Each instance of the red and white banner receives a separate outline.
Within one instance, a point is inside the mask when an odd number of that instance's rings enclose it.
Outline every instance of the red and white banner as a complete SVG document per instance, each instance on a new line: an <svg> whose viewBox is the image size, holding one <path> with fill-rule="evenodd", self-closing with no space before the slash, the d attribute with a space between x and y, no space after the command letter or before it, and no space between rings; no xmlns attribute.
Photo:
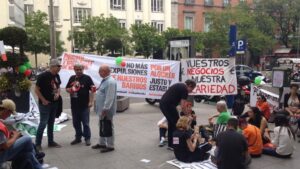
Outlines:
<svg viewBox="0 0 300 169"><path fill-rule="evenodd" d="M117 81L118 86L117 89L118 96L123 96L134 97L159 99L168 88L175 83L179 82L179 73L180 63L179 61L157 60L144 59L128 58L123 58L123 62L125 62L126 66L121 66L116 64L116 57L97 56L97 55L84 54L64 53L62 57L62 69L59 74L60 74L62 81L61 87L64 88L66 85L68 80L71 75L75 74L73 68L74 64L79 63L83 64L85 67L84 73L90 76L93 80L96 86L98 86L102 79L98 73L100 65L105 64L109 65L111 68L111 74Z"/></svg>
<svg viewBox="0 0 300 169"><path fill-rule="evenodd" d="M232 95L237 94L237 81L235 69L235 58L192 58L188 59L181 59L182 69L182 81L185 81L187 79L193 79L196 81L197 85L193 92L193 95Z"/></svg>

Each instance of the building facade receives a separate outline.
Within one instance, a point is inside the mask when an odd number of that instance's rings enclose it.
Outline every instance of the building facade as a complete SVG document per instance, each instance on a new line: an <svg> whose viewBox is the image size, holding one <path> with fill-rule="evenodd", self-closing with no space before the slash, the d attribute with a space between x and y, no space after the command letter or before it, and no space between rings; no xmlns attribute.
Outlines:
<svg viewBox="0 0 300 169"><path fill-rule="evenodd" d="M9 26L16 26L22 28L24 28L25 24L24 11L24 7L23 0L1 0L0 3L1 10L0 17L0 29Z"/></svg>
<svg viewBox="0 0 300 169"><path fill-rule="evenodd" d="M108 17L111 15L115 17L119 20L121 26L129 29L132 24L139 23L150 23L158 29L158 31L164 31L166 28L171 27L171 0L53 0L54 6L54 18L56 26L56 31L58 31L62 34L60 38L65 44L64 48L70 52L72 47L71 41L67 40L70 34L72 28L80 26L82 21L87 18L91 16L99 16L103 13L104 17ZM30 12L39 10L45 12L49 15L49 0L24 0L24 9L25 13L30 13Z"/></svg>
<svg viewBox="0 0 300 169"><path fill-rule="evenodd" d="M207 13L213 10L218 10L220 11L225 9L226 7L231 6L235 6L239 4L240 3L252 3L252 0L172 0L172 26L181 30L189 30L197 32L205 32L209 31L209 26L211 22L208 16L207 17Z"/></svg>

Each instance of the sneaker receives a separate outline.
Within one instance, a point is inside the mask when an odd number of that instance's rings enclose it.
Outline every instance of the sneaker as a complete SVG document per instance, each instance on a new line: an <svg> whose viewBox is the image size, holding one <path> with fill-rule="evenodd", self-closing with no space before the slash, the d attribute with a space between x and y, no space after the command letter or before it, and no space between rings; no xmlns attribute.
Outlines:
<svg viewBox="0 0 300 169"><path fill-rule="evenodd" d="M35 158L39 160L44 158L45 157L45 153L43 152L38 152L40 153L36 153L35 157L37 157Z"/></svg>
<svg viewBox="0 0 300 169"><path fill-rule="evenodd" d="M91 144L90 140L89 139L85 140L85 142L86 146L90 146Z"/></svg>
<svg viewBox="0 0 300 169"><path fill-rule="evenodd" d="M159 147L163 147L165 144L164 138L163 140L162 138L159 144Z"/></svg>
<svg viewBox="0 0 300 169"><path fill-rule="evenodd" d="M90 148L95 149L99 149L104 148L102 149L108 148L104 145L97 144L95 145L94 145Z"/></svg>
<svg viewBox="0 0 300 169"><path fill-rule="evenodd" d="M75 139L69 144L73 145L81 143L81 140Z"/></svg>
<svg viewBox="0 0 300 169"><path fill-rule="evenodd" d="M48 147L51 148L61 148L62 146L55 142L51 142L53 143L48 143Z"/></svg>
<svg viewBox="0 0 300 169"><path fill-rule="evenodd" d="M107 147L107 148L101 150L100 152L103 153L114 151L114 148Z"/></svg>
<svg viewBox="0 0 300 169"><path fill-rule="evenodd" d="M173 151L175 150L171 147L167 147L168 150Z"/></svg>

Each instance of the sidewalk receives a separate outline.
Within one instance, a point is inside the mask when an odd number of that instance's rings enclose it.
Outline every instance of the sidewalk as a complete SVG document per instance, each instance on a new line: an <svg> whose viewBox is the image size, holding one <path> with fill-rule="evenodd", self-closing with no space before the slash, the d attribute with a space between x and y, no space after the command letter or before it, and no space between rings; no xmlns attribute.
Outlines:
<svg viewBox="0 0 300 169"><path fill-rule="evenodd" d="M71 120L70 120L62 124L67 124L67 127L63 128L61 132L55 133L55 140L64 147L57 149L49 149L47 146L47 137L43 138L43 148L46 154L45 163L58 167L60 169L177 169L165 162L175 158L172 151L167 150L165 146L162 148L158 147L159 140L157 122L162 118L162 114L159 109L157 104L153 106L146 103L135 103L130 105L129 109L122 113L118 113L114 119L116 140L115 141L115 146L116 150L112 152L103 154L98 151L100 150L94 150L89 147L85 146L84 142L78 145L71 146L70 143L74 138L74 131ZM252 160L252 163L249 168L252 169L284 169L282 168L298 169L299 165L297 160L300 156L299 151L300 143L296 142L297 149L292 158L290 159L278 159L266 156L262 156L261 158ZM207 120L210 115L215 113L215 106L204 104L196 103L194 109L196 113L198 124L207 124ZM91 141L93 145L97 143L99 138L98 133L98 117L92 112L90 116L90 124L92 132L92 136ZM148 163L140 162L143 159L152 160ZM70 114L70 109L64 109L66 113Z"/></svg>

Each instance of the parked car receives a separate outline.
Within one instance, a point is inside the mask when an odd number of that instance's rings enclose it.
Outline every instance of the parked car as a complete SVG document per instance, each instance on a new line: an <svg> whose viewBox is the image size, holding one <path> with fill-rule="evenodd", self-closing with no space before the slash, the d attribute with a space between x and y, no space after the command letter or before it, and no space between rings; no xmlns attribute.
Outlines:
<svg viewBox="0 0 300 169"><path fill-rule="evenodd" d="M258 76L263 76L261 72L253 70L254 69L246 65L236 65L235 68L236 73L237 77L243 76L247 76L252 81Z"/></svg>

